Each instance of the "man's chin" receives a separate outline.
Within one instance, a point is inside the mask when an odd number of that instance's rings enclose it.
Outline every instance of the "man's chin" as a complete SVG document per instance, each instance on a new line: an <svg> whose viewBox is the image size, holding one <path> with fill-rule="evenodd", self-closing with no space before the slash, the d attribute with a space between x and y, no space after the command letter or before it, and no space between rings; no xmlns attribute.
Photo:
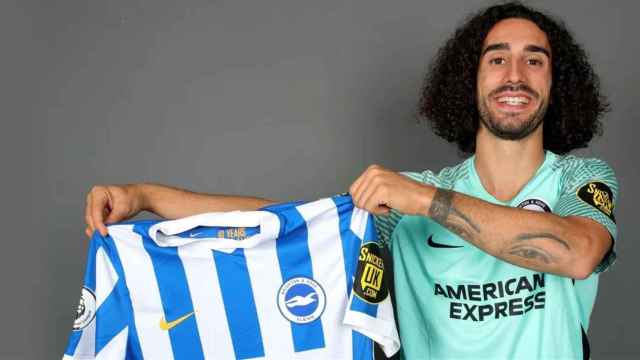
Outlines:
<svg viewBox="0 0 640 360"><path fill-rule="evenodd" d="M535 131L537 127L541 124L541 121L537 123L534 123L534 119L525 117L523 119L511 117L503 119L498 119L482 120L486 128L495 136L501 139L515 141L523 139ZM516 116L520 117L521 113Z"/></svg>
<svg viewBox="0 0 640 360"><path fill-rule="evenodd" d="M531 132L526 129L513 129L489 128L490 132L495 136L500 139L505 140L516 141L521 140L531 133Z"/></svg>

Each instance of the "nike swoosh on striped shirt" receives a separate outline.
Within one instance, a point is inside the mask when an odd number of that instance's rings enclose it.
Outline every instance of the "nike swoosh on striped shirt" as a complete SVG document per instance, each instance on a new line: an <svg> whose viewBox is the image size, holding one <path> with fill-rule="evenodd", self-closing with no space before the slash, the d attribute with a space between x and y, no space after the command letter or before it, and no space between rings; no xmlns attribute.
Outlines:
<svg viewBox="0 0 640 360"><path fill-rule="evenodd" d="M177 319L170 322L167 322L164 316L161 318L160 323L159 325L161 329L167 331L173 328L181 323L186 320L193 315L194 315L195 311L185 315Z"/></svg>

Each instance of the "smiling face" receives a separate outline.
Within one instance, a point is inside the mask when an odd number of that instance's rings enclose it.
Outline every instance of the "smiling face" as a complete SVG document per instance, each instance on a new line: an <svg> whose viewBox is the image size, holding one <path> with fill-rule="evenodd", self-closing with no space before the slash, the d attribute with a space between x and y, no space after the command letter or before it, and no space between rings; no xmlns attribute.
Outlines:
<svg viewBox="0 0 640 360"><path fill-rule="evenodd" d="M477 100L482 126L499 138L509 140L520 140L534 132L541 124L548 105L552 80L551 63L551 49L545 33L532 22L528 20L512 18L500 21L492 28L484 40L477 78Z"/></svg>

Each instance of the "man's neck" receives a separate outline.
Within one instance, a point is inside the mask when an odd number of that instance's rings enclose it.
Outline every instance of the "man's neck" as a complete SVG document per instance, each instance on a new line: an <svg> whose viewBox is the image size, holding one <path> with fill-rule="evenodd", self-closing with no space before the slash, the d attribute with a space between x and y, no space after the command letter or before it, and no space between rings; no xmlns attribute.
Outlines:
<svg viewBox="0 0 640 360"><path fill-rule="evenodd" d="M485 189L498 200L508 202L516 196L535 174L543 162L545 157L542 141L542 125L537 130L525 139L513 141L498 139L483 128L479 130L476 142L475 167L481 182Z"/></svg>

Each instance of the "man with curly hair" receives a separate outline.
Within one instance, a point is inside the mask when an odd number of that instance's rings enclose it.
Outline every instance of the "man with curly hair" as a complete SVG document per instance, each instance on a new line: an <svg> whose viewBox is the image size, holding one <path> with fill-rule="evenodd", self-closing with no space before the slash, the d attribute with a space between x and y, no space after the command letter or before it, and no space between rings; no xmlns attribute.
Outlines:
<svg viewBox="0 0 640 360"><path fill-rule="evenodd" d="M599 274L615 259L613 245L617 232L613 210L619 189L612 169L603 161L565 155L573 149L584 147L600 129L600 119L608 105L599 92L599 83L585 54L560 21L515 2L487 8L471 17L441 48L426 79L420 109L438 135L472 155L460 164L438 171L397 173L373 164L349 187L355 204L375 214L378 232L391 248L394 261L395 288L403 356L408 359L573 359L590 357L586 331L596 295ZM89 193L87 207L88 234L96 229L106 235L105 224L131 217L143 209L170 219L207 211L255 209L273 202L265 199L199 194L149 183L123 186L97 186Z"/></svg>

